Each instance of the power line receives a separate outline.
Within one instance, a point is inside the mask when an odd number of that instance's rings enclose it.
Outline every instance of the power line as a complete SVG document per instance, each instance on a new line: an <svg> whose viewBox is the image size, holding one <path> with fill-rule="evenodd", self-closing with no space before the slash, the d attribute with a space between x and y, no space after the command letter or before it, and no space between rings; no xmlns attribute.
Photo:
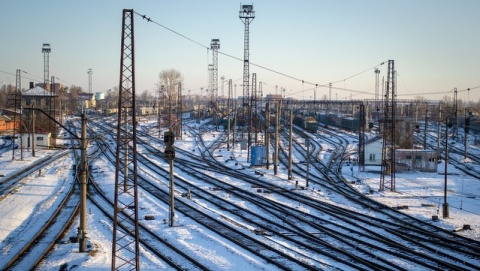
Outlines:
<svg viewBox="0 0 480 271"><path fill-rule="evenodd" d="M257 64L250 62L250 66L251 65L291 79L300 82L308 84L313 86L320 87L329 87L329 83L325 84L319 84L303 80L297 77ZM209 50L209 47L202 44L176 31L153 20L145 15L135 12L135 14L141 17L148 22L151 22L179 36L184 38L205 49ZM385 61L360 72L352 75L343 79L331 82L333 84L344 82L357 76L372 70L380 66L385 64ZM423 93L401 94L395 94L398 96L427 95L434 94L446 94L450 92L435 92ZM361 94L372 94L368 92L349 89L343 88L338 88L332 87L332 89L341 90ZM219 49L218 53L227 57L243 62L243 59L240 58L221 51ZM456 91L459 92L463 92L475 89L480 88L480 86L475 86L477 87L468 88ZM299 92L295 92L294 94L304 92L308 90L304 90ZM401 79L403 83L403 79L401 78Z"/></svg>
<svg viewBox="0 0 480 271"><path fill-rule="evenodd" d="M266 70L271 72L291 79L300 82L312 85L313 86L320 86L327 87L329 84L320 84L307 81L303 80L299 78L264 66L250 62L250 65ZM174 30L155 21L145 15L141 15L140 13L136 12L134 13L139 16L148 22L153 23L179 36L184 38L205 49L209 50L209 47L202 44ZM370 68L353 75L341 80L332 83L336 83L348 80L359 75L371 70L379 66L384 64L386 62L383 62ZM244 60L238 57L222 52L219 49L218 53L236 60L243 62Z"/></svg>

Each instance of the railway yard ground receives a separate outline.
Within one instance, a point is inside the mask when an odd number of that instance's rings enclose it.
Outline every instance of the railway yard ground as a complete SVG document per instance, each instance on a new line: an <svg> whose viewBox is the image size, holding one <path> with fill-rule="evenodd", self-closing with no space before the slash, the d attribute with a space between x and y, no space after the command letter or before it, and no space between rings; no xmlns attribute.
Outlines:
<svg viewBox="0 0 480 271"><path fill-rule="evenodd" d="M343 175L350 185L365 195L395 209L465 237L480 241L480 179L466 176L452 166L448 171L447 199L450 205L450 218L442 218L442 206L444 194L444 179L443 164L439 164L439 171L435 173L409 172L396 174L396 191L378 191L379 178L378 169L373 167L367 167L363 170L345 163L342 168ZM177 219L175 227L169 227L167 221L169 214L168 208L151 200L149 195L141 193L139 197L140 219L150 228L164 233L162 237L169 242L187 248L198 258L210 262L206 265L213 270L278 270L277 267L263 263L254 255L241 251L236 251L234 246L228 241L215 240L216 236L207 229L199 227L192 219L181 215ZM8 197L0 198L0 252L10 249L6 242L10 239L29 238L24 235L26 228L39 227L36 221L43 212L54 209L66 183L71 182L73 173L71 157L67 156L49 168L37 172L12 191ZM87 220L89 253L78 253L78 243L73 242L78 225L72 225L70 232L57 245L40 267L43 270L59 270L62 266L77 267L77 270L110 270L111 256L111 224L98 209L92 206L88 208ZM247 161L247 151L241 150L239 143L235 149L228 150L224 147L214 154L216 160L235 170L248 174L267 185L274 184L288 190L303 190L298 192L327 203L349 208L341 197L319 186L311 185L306 189L304 179L288 180L286 167L282 164L276 177L273 173L273 165L268 168L249 168ZM23 161L13 161L10 151L0 155L0 180L27 165L59 151L55 150L38 150L34 158L27 151ZM113 194L114 186L114 172L103 157L91 164L91 170L100 187ZM176 148L199 153L195 136L187 135L174 143ZM143 270L167 268L157 259L145 251L141 260ZM223 132L211 130L201 136L206 143L215 141ZM223 210L208 210L217 212L218 217L229 217L228 213L223 214ZM301 210L303 206L297 202L286 203ZM219 191L226 199L230 196L227 191ZM156 218L150 221L143 219L149 215ZM335 262L327 262L330 267L335 268ZM165 167L169 167L166 162L158 162ZM179 170L176 174L188 176ZM438 220L433 222L433 216L438 216ZM274 195L262 195L268 197L276 197ZM247 185L238 183L239 187ZM198 200L199 207L202 202Z"/></svg>

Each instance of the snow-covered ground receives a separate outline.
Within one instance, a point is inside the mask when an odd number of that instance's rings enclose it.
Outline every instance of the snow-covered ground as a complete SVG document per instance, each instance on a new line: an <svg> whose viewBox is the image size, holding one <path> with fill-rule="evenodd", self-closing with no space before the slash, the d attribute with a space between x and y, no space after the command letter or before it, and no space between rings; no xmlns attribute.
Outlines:
<svg viewBox="0 0 480 271"><path fill-rule="evenodd" d="M409 208L402 211L425 220L431 220L433 215L438 215L440 221L434 222L438 226L452 231L466 224L470 225L472 230L459 231L458 234L480 241L480 180L465 176L453 168L448 169L448 201L450 205L450 215L447 219L442 218L442 210L444 182L443 172L435 173L422 173L418 172L396 173L396 192L386 191L378 192L379 178L378 169L367 168L360 172L356 166L352 172L349 166L343 166L343 173L346 178L353 181L360 180L360 184L352 184L355 188L375 199L393 207L406 204ZM155 213L156 220L150 223L150 227L163 234L166 239L178 245L191 250L213 270L277 270L277 268L259 261L256 257L237 250L229 241L215 240L215 236L186 217L179 217L175 227L171 228L162 221L169 216L168 207L150 199L148 195L142 194L139 205L146 207L141 210L142 214ZM69 173L71 161L67 158L53 169L46 171L40 176L33 176L13 193L0 199L0 253L8 248L11 242L36 225L34 220L44 210L55 207L55 199ZM111 254L112 224L95 208L89 206L87 220L89 253L78 253L78 244L69 242L69 236L76 236L78 221L71 228L71 232L56 246L55 250L41 267L41 270L58 270L66 267L77 270L110 270ZM0 155L0 175L6 175L52 152L45 150L37 152L36 158L28 155L24 161L11 161L11 152ZM113 192L114 172L109 170L106 161L100 159L94 166L93 172L105 191ZM141 264L143 270L168 270L168 266L146 252L141 252ZM241 151L238 145L231 153L223 152L224 157L234 156L240 165L247 165L247 151ZM175 147L190 150L195 148L194 137L185 136L182 140L176 140ZM266 177L274 181L279 178L287 179L286 167L279 167L280 173L274 178L272 166L270 170L262 169ZM206 141L215 139L219 132L211 132L203 136ZM289 188L295 186L295 181L284 181L285 186ZM253 170L248 169L244 171L254 174ZM441 163L438 168L443 168ZM370 194L370 189L375 192Z"/></svg>

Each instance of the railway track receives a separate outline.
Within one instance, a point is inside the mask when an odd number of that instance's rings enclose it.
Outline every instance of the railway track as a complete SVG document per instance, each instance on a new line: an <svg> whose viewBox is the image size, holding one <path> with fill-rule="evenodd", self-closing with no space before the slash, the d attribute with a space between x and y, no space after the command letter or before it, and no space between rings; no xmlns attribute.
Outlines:
<svg viewBox="0 0 480 271"><path fill-rule="evenodd" d="M441 270L441 268L443 268L447 267L453 270L455 270L462 269L457 267L456 268L455 264L464 262L460 258L460 260L450 256L446 254L442 255L447 260L443 262L435 257L430 257L432 256L419 254L409 258L414 262L418 262L416 263L420 265L429 268ZM411 252L415 250L410 249L408 245L415 240L407 238L404 236L401 237L407 240L406 241L405 245L401 246L403 251L401 252L404 253L408 253L412 254L413 253ZM387 230L391 233L389 234L396 233L398 230L398 224L392 223L396 226L394 228L389 230L387 227ZM371 223L366 223L368 227L378 227L378 224L374 224L379 222L380 221L375 221ZM470 253L470 255L467 251L462 252L465 253L467 258L470 257L474 257L476 256L476 252ZM429 258L429 264L425 263L425 258ZM357 219L358 213L357 215L352 217L352 221L353 220ZM467 262L466 265L471 267L474 266ZM455 247L449 249L451 250L455 250L457 248ZM342 155L338 155L339 159L343 157ZM368 222L369 217L366 217L364 220L366 219L367 221ZM431 249L431 251L435 252L435 249ZM421 247L422 247L422 244L417 244ZM428 247L423 246L423 248L427 248L428 250ZM448 261L453 261L454 263L453 265L451 262ZM386 209L386 206L381 207ZM378 238L382 239L381 235ZM350 192L354 190L348 189L350 190ZM286 216L286 213L282 214ZM369 235L371 235L371 232L369 232ZM394 252L397 254L398 256L398 252ZM470 261L473 258L469 258ZM440 240L439 244L442 242ZM424 260L419 260L419 259L423 259ZM441 266L442 267L437 267L437 266ZM364 204L366 203L361 203Z"/></svg>
<svg viewBox="0 0 480 271"><path fill-rule="evenodd" d="M304 260L300 260L281 250L270 247L268 241L266 244L261 235L257 236L254 231L242 228L238 229L237 225L228 221L218 220L217 214L211 214L211 210L202 211L199 205L191 201L186 201L179 197L176 201L176 211L192 219L198 223L240 247L261 258L265 261L277 266L281 269L294 270L310 269L313 266ZM193 194L195 198L207 199L210 204L217 204L218 208L224 208L222 204L208 200L211 196L218 198L209 189L205 190L181 178L176 178L176 187L184 187L184 191L188 188L195 187ZM168 204L168 192L164 189L148 181L139 175L139 186L150 193L156 196L156 198ZM137 155L138 162L144 166L148 166L150 170L155 170L154 175L159 175L168 178L168 173L156 165L150 162L142 155ZM195 177L204 181L212 177L196 172ZM154 154L160 152L156 148L149 151ZM192 172L193 168L187 168L188 171ZM178 164L175 167L180 168Z"/></svg>
<svg viewBox="0 0 480 271"><path fill-rule="evenodd" d="M45 210L37 210L38 214L33 213L31 217L23 223L29 223L18 227L1 243L2 253L2 259L0 267L1 270L32 270L37 267L44 258L53 248L57 241L61 239L72 224L78 212L79 204L79 196L76 192L75 186L76 174L72 175L67 173L68 177L61 175L63 179L58 179L57 182L63 183L61 187L51 195L54 200L44 200ZM42 174L49 175L56 175L60 168L65 167L65 156L74 153L71 149L47 157L31 164L22 170L8 176L1 182L4 186L1 193L7 193L13 197L16 191L21 192L21 186L27 185L31 185L34 181L24 181L24 179L33 179L41 181ZM8 195L4 194L3 200L9 201ZM38 168L44 171L42 173L37 173Z"/></svg>
<svg viewBox="0 0 480 271"><path fill-rule="evenodd" d="M438 251L450 251L450 254L441 256L453 261L455 264L464 263L466 258L472 263L464 265L468 268L478 268L478 256L480 252L478 249L478 242L457 235L448 231L442 230L434 226L414 218L391 209L368 199L351 188L338 174L338 169L331 169L320 162L312 164L314 167L322 164L324 168L317 168L317 173L310 174L310 178L315 179L313 182L323 185L329 189L340 193L351 202L347 205L355 204L359 204L377 212L384 214L389 221L393 221L396 226L392 225L385 225L384 219L369 218L366 222L370 221L380 228L387 229L388 235L394 235L404 239L409 243L417 245L421 249L427 249L434 253ZM297 143L297 152L303 155L306 151L301 149ZM462 251L463 257L456 257L455 255L458 251ZM305 174L302 175L302 169L295 171L305 178ZM360 217L353 219L361 221ZM342 213L340 209L336 213ZM424 243L415 242L420 240ZM331 184L336 184L333 188ZM342 159L340 154L339 159ZM440 247L434 248L436 246Z"/></svg>

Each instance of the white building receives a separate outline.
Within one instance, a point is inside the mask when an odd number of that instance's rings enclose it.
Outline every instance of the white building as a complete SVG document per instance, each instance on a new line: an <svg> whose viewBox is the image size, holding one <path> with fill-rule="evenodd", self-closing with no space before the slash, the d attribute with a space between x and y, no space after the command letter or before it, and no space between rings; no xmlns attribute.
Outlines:
<svg viewBox="0 0 480 271"><path fill-rule="evenodd" d="M46 133L48 134L34 134L34 139L35 137L34 143L34 147L37 148L50 148L51 137L51 133ZM22 148L30 148L32 145L31 134L22 134L21 145L22 143Z"/></svg>
<svg viewBox="0 0 480 271"><path fill-rule="evenodd" d="M365 145L365 155L364 159L366 167L367 166L381 166L382 160L382 151L383 143L382 139L378 139L380 140L373 141Z"/></svg>

